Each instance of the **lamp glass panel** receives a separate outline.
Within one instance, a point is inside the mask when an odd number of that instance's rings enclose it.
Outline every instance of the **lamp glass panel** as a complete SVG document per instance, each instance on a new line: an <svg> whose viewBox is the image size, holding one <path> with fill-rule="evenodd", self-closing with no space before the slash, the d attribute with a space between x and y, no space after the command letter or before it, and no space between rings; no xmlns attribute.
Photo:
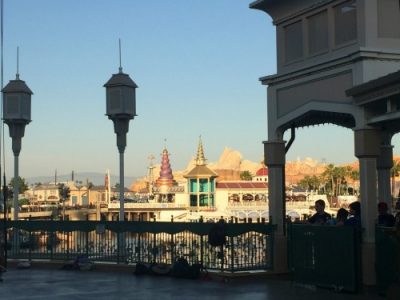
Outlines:
<svg viewBox="0 0 400 300"><path fill-rule="evenodd" d="M14 115L19 113L19 97L16 95L8 95L6 98L6 108L5 106L6 115L11 114L9 115Z"/></svg>

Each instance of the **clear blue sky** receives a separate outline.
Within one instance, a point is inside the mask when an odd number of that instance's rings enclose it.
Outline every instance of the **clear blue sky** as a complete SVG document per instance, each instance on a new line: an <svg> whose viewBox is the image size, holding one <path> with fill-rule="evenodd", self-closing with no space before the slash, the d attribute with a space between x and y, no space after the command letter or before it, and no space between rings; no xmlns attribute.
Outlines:
<svg viewBox="0 0 400 300"><path fill-rule="evenodd" d="M16 47L20 46L20 73L34 93L32 100L32 123L27 126L20 157L20 174L23 178L38 175L52 175L57 167L59 174L90 171L103 172L108 168L112 174L118 174L118 155L112 123L105 115L105 90L103 85L118 68L118 38L122 38L122 61L124 72L128 73L138 85L137 96L137 117L131 122L125 158L126 175L137 176L147 174L148 154L153 154L159 164L165 139L171 155L171 165L174 170L184 169L196 152L198 136L202 136L206 156L209 162L217 161L225 146L240 151L247 160L260 161L264 155L262 141L267 139L266 88L259 83L258 77L276 73L275 34L270 17L259 11L248 9L251 0L65 0L4 0L4 84L16 76ZM298 129L296 140L288 154L288 160L307 157L337 163L354 161L352 135L351 131L332 126ZM6 168L10 178L13 170L11 143L6 126Z"/></svg>

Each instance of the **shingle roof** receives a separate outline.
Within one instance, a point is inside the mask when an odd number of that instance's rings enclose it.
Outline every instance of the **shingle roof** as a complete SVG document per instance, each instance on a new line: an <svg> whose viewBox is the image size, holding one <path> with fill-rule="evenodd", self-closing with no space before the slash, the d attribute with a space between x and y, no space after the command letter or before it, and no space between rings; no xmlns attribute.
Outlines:
<svg viewBox="0 0 400 300"><path fill-rule="evenodd" d="M219 175L213 171L206 166L204 165L198 165L196 166L186 174L184 176L185 178L196 177L216 177Z"/></svg>

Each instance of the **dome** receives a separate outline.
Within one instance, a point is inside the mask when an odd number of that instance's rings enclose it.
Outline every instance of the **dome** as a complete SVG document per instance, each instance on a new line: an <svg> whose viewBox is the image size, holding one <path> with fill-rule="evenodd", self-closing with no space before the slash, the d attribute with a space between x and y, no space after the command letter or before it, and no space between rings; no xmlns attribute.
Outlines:
<svg viewBox="0 0 400 300"><path fill-rule="evenodd" d="M258 171L257 169L256 176L268 176L268 169L265 167L260 168Z"/></svg>

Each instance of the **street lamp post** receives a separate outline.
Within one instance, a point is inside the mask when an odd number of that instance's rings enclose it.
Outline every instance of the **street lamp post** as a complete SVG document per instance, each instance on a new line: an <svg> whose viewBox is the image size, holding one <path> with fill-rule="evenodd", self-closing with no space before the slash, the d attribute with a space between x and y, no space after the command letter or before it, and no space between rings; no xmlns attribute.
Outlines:
<svg viewBox="0 0 400 300"><path fill-rule="evenodd" d="M16 79L11 81L2 89L4 102L3 103L3 120L8 125L10 136L12 139L12 148L14 156L14 178L13 201L13 206L14 210L13 215L13 220L18 220L18 206L19 184L19 172L18 174L19 167L18 160L21 149L21 141L25 131L25 126L31 122L31 95L33 94L25 82L19 79L19 75L17 70Z"/></svg>
<svg viewBox="0 0 400 300"><path fill-rule="evenodd" d="M120 165L120 183L119 192L120 200L119 221L124 221L124 153L126 146L126 135L129 129L129 121L136 116L136 99L135 94L137 86L134 81L130 78L128 74L123 73L121 65L119 66L119 72L111 77L104 86L106 89L106 114L113 122L115 131L117 138L117 146L119 151Z"/></svg>

